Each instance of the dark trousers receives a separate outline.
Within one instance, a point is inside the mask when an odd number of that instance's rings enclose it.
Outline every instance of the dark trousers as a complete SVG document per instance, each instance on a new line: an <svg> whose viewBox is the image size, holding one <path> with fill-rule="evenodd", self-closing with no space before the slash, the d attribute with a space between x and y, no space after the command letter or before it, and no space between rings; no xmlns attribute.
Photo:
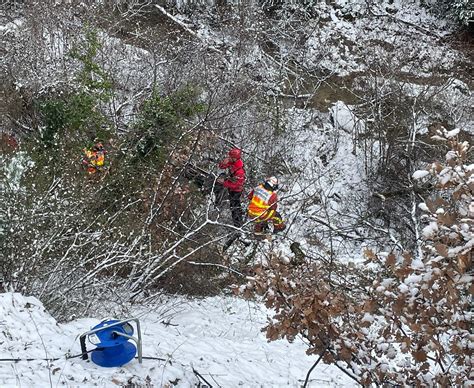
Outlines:
<svg viewBox="0 0 474 388"><path fill-rule="evenodd" d="M215 205L219 207L224 199L226 192L227 191L222 184L216 181L214 181L213 184L213 190L215 197Z"/></svg>
<svg viewBox="0 0 474 388"><path fill-rule="evenodd" d="M222 184L217 184L214 186L215 202L216 206L220 206L227 191L229 198L233 224L236 227L240 228L243 224L243 213L241 205L241 192L232 191L224 188Z"/></svg>
<svg viewBox="0 0 474 388"><path fill-rule="evenodd" d="M237 192L229 190L228 189L229 194L230 204L230 209L232 214L232 218L234 226L240 228L243 224L243 217L241 205L241 192Z"/></svg>

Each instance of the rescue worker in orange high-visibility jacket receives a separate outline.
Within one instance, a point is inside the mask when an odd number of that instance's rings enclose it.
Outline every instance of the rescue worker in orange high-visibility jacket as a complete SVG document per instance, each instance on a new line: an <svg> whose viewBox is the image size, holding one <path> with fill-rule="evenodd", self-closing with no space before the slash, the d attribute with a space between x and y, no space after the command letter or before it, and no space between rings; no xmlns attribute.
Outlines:
<svg viewBox="0 0 474 388"><path fill-rule="evenodd" d="M105 157L106 151L101 143L97 142L89 149L84 147L83 151L85 155L82 162L84 166L87 170L89 174L93 174L102 169L104 165L105 161Z"/></svg>
<svg viewBox="0 0 474 388"><path fill-rule="evenodd" d="M248 216L254 223L254 230L256 234L262 234L268 227L270 221L273 225L273 233L277 233L285 229L286 226L280 214L277 210L277 203L278 199L276 191L278 188L278 179L275 177L268 177L265 181L250 192L248 196L250 202L248 206Z"/></svg>

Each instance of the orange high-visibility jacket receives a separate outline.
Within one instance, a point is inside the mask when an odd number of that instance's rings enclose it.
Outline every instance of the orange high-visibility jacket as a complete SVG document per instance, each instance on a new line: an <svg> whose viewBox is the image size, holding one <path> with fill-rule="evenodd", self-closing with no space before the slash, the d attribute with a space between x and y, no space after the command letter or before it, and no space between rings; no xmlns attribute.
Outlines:
<svg viewBox="0 0 474 388"><path fill-rule="evenodd" d="M96 151L84 150L89 162L92 166L103 166L104 164L105 157L104 152L100 151Z"/></svg>
<svg viewBox="0 0 474 388"><path fill-rule="evenodd" d="M255 188L251 192L248 197L250 201L248 208L248 216L252 218L256 218L258 217L260 221L267 220L271 218L275 212L277 208L277 194L274 192L265 188L263 184L261 184Z"/></svg>
<svg viewBox="0 0 474 388"><path fill-rule="evenodd" d="M105 161L105 152L102 150L93 151L85 148L83 150L85 154L85 160L82 162L88 166L88 168L87 169L89 173L95 173L97 168L103 166Z"/></svg>
<svg viewBox="0 0 474 388"><path fill-rule="evenodd" d="M97 151L96 153L95 151L94 157L91 162L96 166L100 166L99 167L104 165L105 157L105 155L103 151Z"/></svg>

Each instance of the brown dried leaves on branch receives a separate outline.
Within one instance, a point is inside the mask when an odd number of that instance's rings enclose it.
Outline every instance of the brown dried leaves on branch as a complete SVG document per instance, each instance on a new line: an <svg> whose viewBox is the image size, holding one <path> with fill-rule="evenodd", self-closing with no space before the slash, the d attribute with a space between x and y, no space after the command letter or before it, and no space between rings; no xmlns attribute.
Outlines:
<svg viewBox="0 0 474 388"><path fill-rule="evenodd" d="M416 251L380 255L369 249L365 251L366 260L380 269L368 275L366 271L352 267L315 263L292 266L274 258L265 266L258 267L252 286L244 290L247 296L260 295L275 313L265 329L269 340L284 338L291 341L299 334L309 343L308 354L324 354L324 362L344 361L347 369L363 384L391 382L397 384L419 386L451 386L467 381L471 372L473 341L470 325L472 318L469 299L472 294L472 258L474 215L472 200L472 166L467 166L468 145L451 141L452 151L448 152L446 165L437 161L428 169L441 191L431 198L425 200L424 214L419 217L424 239Z"/></svg>

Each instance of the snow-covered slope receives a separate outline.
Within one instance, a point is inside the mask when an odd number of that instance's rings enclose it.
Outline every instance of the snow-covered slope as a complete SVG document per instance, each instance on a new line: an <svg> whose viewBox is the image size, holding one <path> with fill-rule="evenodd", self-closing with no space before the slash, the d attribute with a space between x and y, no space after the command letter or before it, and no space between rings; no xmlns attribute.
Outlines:
<svg viewBox="0 0 474 388"><path fill-rule="evenodd" d="M282 341L268 343L260 329L265 324L266 312L256 304L230 297L188 301L174 299L154 307L135 308L132 313L139 317L142 327L144 356L161 358L167 361L145 359L141 365L135 360L120 368L102 368L79 358L65 359L66 354L76 355L80 353L80 346L77 337L99 322L97 318L80 319L66 324L58 324L44 309L40 301L32 297L25 297L19 294L6 293L0 295L0 359L12 358L33 359L60 358L56 361L39 360L14 362L0 361L0 387L93 386L109 387L131 383L157 387L192 387L198 385L198 379L193 372L193 368L215 387L297 387L303 384L306 374L317 358L305 356L306 345L301 341L292 344ZM353 382L333 366L321 364L312 372L309 387L353 387Z"/></svg>

